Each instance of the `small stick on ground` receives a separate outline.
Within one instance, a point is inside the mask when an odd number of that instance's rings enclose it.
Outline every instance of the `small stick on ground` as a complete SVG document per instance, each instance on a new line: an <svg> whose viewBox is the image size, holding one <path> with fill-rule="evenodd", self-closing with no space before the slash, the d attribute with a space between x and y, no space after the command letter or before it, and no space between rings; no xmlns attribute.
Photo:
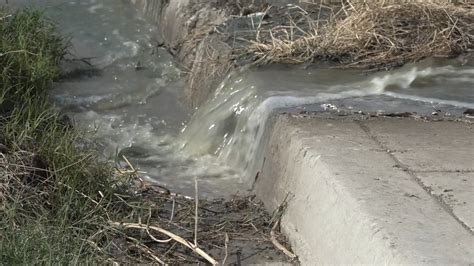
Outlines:
<svg viewBox="0 0 474 266"><path fill-rule="evenodd" d="M277 227L280 223L280 220L274 224L270 233L270 239L274 246L281 251L287 256L292 259L296 259L298 257L293 253L291 252L285 247L277 240L277 236L275 232L275 231Z"/></svg>
<svg viewBox="0 0 474 266"><path fill-rule="evenodd" d="M198 246L197 240L198 230L198 182L196 177L195 180L195 220L194 244L197 248Z"/></svg>
<svg viewBox="0 0 474 266"><path fill-rule="evenodd" d="M155 226L150 226L134 223L126 223L110 222L111 225L117 227L124 227L128 229L134 229L147 230L147 228L165 235L171 238L177 242L182 244L195 252L203 258L213 265L218 265L217 261L201 249L183 238L177 235L159 227Z"/></svg>
<svg viewBox="0 0 474 266"><path fill-rule="evenodd" d="M291 252L277 240L276 228L280 226L282 217L284 212L287 207L289 199L290 193L289 194L288 192L283 201L280 205L275 211L272 219L274 223L274 224L270 232L270 240L275 247L279 250L281 251L287 256L293 260L297 258L295 254Z"/></svg>
<svg viewBox="0 0 474 266"><path fill-rule="evenodd" d="M225 254L224 258L222 262L222 265L225 265L226 262L228 257L228 249L229 237L227 233L225 233Z"/></svg>
<svg viewBox="0 0 474 266"><path fill-rule="evenodd" d="M131 237L127 237L127 239L128 239L135 243L137 249L141 250L153 259L153 260L161 265L166 265L159 257L154 254L153 253L148 247L142 244L136 239Z"/></svg>

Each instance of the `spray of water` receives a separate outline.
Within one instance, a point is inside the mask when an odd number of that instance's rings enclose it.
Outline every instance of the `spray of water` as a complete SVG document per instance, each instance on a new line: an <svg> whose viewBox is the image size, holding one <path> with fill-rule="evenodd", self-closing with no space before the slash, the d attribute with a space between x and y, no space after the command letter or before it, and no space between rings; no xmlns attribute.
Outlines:
<svg viewBox="0 0 474 266"><path fill-rule="evenodd" d="M253 177L260 162L258 154L262 144L269 117L278 110L341 99L374 95L384 95L411 100L458 106L473 107L473 103L439 99L407 94L403 92L412 89L412 84L419 79L437 79L436 83L442 83L443 79L450 80L454 75L468 79L474 83L472 76L474 69L457 69L451 66L422 68L412 67L392 72L362 78L356 82L346 83L336 78L333 83L326 84L310 83L303 87L292 87L292 81L288 82L286 90L270 88L263 86L259 88L243 81L241 73L237 78L228 80L218 89L213 97L197 112L180 137L182 147L187 153L199 156L206 154L213 154L221 161L235 169L242 170L241 178L248 178ZM401 92L394 92L389 89L394 89Z"/></svg>

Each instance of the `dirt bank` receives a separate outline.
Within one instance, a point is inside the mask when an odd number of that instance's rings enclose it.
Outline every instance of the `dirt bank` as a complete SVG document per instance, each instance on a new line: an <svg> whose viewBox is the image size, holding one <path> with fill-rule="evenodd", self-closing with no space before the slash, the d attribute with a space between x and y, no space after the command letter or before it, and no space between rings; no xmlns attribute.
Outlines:
<svg viewBox="0 0 474 266"><path fill-rule="evenodd" d="M252 35L259 19L251 15L259 12L263 12L268 8L270 3L276 6L281 6L289 2L294 3L298 1L253 1L249 0L241 1L205 1L193 0L163 1L131 0L134 5L147 17L159 24L162 31L163 44L181 63L183 68L188 71L186 91L186 101L195 108L201 105L231 70L237 66L246 64L248 58L236 60L235 52L245 46Z"/></svg>
<svg viewBox="0 0 474 266"><path fill-rule="evenodd" d="M186 100L193 106L197 106L205 100L214 87L216 87L226 73L231 69L232 63L229 57L232 50L212 34L216 26L224 23L232 11L228 9L217 8L212 1L198 1L190 0L168 1L159 1L131 0L147 17L159 23L162 33L163 43L174 56L181 62L183 69L188 70L186 93Z"/></svg>

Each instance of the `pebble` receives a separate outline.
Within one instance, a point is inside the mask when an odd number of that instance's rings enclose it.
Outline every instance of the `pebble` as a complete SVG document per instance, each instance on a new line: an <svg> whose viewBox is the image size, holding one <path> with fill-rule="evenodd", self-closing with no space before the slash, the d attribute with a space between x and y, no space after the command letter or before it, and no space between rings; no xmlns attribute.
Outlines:
<svg viewBox="0 0 474 266"><path fill-rule="evenodd" d="M8 151L7 145L6 147L5 145L0 143L0 153L2 154L6 154Z"/></svg>

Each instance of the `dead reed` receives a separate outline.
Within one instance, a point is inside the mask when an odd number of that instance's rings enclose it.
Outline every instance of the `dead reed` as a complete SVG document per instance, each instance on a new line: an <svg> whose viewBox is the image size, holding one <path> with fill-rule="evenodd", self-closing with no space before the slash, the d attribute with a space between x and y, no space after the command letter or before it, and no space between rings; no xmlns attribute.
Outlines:
<svg viewBox="0 0 474 266"><path fill-rule="evenodd" d="M259 28L254 39L247 50L256 57L259 64L273 63L301 63L310 62L316 58L329 59L350 67L374 67L395 66L433 56L448 57L471 51L474 46L474 17L473 4L465 3L461 4L424 2L387 3L378 1L347 1L339 10L333 10L327 21L320 22L320 18L308 15L317 11L311 10L300 12L299 16L305 18L305 23L301 23L302 19L289 16L287 25L279 26L266 30ZM320 10L326 7L320 5L312 5Z"/></svg>

